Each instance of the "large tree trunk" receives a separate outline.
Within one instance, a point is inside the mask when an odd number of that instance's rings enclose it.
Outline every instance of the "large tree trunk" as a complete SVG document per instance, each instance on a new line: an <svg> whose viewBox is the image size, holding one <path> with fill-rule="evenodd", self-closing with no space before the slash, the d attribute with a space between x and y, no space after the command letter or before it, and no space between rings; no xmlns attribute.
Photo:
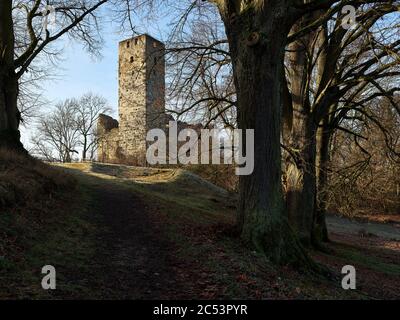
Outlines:
<svg viewBox="0 0 400 320"><path fill-rule="evenodd" d="M254 171L251 175L240 177L240 200L238 216L238 225L242 238L247 244L266 255L276 263L288 263L306 268L313 265L289 226L287 219L283 197L281 175L281 147L280 149L282 103L281 98L281 87L284 53L287 35L290 29L291 23L287 17L288 7L285 1L271 1L266 8L259 8L254 4L247 7L245 3L241 8L231 8L232 4L220 9L226 28L233 63L234 75L238 101L238 124L240 129L255 129L255 148Z"/></svg>
<svg viewBox="0 0 400 320"><path fill-rule="evenodd" d="M19 123L20 121L20 114L17 107L18 87L18 80L15 72L14 63L14 38L12 14L12 0L2 0L0 3L0 147L13 148L11 149L24 150L20 141Z"/></svg>
<svg viewBox="0 0 400 320"><path fill-rule="evenodd" d="M290 151L290 156L286 160L286 201L288 212L289 222L305 245L311 245L311 237L313 221L313 214L316 201L316 177L315 172L316 150L316 139L317 125L314 120L310 104L308 90L309 72L309 52L316 36L316 33L310 33L289 45L289 74L293 115L292 126L291 130L284 132L285 143ZM292 30L294 32L300 30L307 25L315 18L315 13L306 15L296 23Z"/></svg>
<svg viewBox="0 0 400 320"><path fill-rule="evenodd" d="M327 189L329 164L330 160L330 149L332 133L330 126L331 119L335 113L336 105L326 108L330 111L317 120L320 125L317 134L317 157L315 165L316 169L317 185L317 193L316 204L314 208L313 219L312 241L315 246L322 248L321 243L329 241L328 231L326 221L326 216L328 197ZM335 73L337 60L340 53L332 47L332 43L328 45L328 25L324 24L318 38L318 46L321 50L317 60L317 68L318 72L317 77L318 90L317 94L319 95L333 78ZM324 106L320 105L319 110ZM326 101L327 105L331 102Z"/></svg>
<svg viewBox="0 0 400 320"><path fill-rule="evenodd" d="M317 204L314 211L313 228L313 232L312 234L314 243L327 242L329 241L328 231L326 223L326 218L328 199L327 187L328 181L328 173L330 161L330 150L331 136L332 132L329 127L328 116L322 121L322 127L318 131L318 137L317 142L318 148L317 167L317 175L318 183L317 187L318 193L317 200Z"/></svg>
<svg viewBox="0 0 400 320"><path fill-rule="evenodd" d="M311 238L313 223L313 215L315 208L317 190L316 189L316 173L315 169L316 157L316 133L317 129L310 114L297 112L293 121L293 129L290 140L290 147L293 151L296 159L288 161L286 171L287 189L286 200L287 204L289 221L291 225L295 230L303 243L307 245L311 245Z"/></svg>

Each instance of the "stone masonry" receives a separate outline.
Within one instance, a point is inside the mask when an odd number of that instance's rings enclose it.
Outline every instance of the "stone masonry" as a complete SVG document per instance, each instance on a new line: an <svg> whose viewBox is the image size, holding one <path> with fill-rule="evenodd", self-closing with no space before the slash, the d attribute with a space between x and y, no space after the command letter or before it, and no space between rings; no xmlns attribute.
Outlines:
<svg viewBox="0 0 400 320"><path fill-rule="evenodd" d="M155 128L165 130L166 126L165 101L165 45L147 34L119 42L119 122L106 115L100 115L98 122L99 145L98 154L98 161L109 163L121 163L135 165L146 165L146 152L147 148L146 135L149 130Z"/></svg>

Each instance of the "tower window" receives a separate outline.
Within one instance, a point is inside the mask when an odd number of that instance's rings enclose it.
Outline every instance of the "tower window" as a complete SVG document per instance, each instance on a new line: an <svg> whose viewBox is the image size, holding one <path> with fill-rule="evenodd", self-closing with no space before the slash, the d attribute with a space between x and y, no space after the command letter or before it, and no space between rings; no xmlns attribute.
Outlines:
<svg viewBox="0 0 400 320"><path fill-rule="evenodd" d="M134 57L132 55L130 58L130 63L133 63L134 61Z"/></svg>
<svg viewBox="0 0 400 320"><path fill-rule="evenodd" d="M127 48L130 48L130 42L128 40L127 44Z"/></svg>
<svg viewBox="0 0 400 320"><path fill-rule="evenodd" d="M135 39L135 45L139 44L138 43L138 39Z"/></svg>

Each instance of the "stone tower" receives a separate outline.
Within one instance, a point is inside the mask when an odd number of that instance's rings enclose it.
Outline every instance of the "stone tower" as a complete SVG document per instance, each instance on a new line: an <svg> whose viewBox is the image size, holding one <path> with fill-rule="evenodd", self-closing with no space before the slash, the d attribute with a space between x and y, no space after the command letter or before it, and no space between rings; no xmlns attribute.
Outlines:
<svg viewBox="0 0 400 320"><path fill-rule="evenodd" d="M98 126L100 138L98 157L98 161L141 165L146 165L145 157L147 148L146 137L147 131L154 128L165 129L165 47L163 43L146 34L119 42L119 124L113 119L104 115L100 116Z"/></svg>

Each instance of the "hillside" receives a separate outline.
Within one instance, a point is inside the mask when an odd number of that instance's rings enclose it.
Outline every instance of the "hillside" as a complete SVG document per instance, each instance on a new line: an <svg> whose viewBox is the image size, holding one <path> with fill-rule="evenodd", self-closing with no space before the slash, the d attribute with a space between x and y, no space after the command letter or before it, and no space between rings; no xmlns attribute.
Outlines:
<svg viewBox="0 0 400 320"><path fill-rule="evenodd" d="M233 230L236 201L233 195L184 170L149 169L123 166L92 164L57 165L55 172L63 171L78 181L78 185L74 192L64 192L64 197L57 198L57 219L44 219L46 223L45 231L34 230L26 247L21 248L23 259L10 258L7 265L1 268L0 298L11 297L51 298L154 299L208 299L231 298L256 299L298 299L399 298L400 279L400 243L395 240L336 231L332 235L331 254L311 253L315 259L331 269L336 276L332 279L298 273L287 267L277 268L256 253L248 251L235 235ZM57 270L57 290L50 292L43 291L40 286L40 267L46 264L53 264ZM340 269L347 264L353 264L357 269L358 291L344 291L341 287Z"/></svg>

